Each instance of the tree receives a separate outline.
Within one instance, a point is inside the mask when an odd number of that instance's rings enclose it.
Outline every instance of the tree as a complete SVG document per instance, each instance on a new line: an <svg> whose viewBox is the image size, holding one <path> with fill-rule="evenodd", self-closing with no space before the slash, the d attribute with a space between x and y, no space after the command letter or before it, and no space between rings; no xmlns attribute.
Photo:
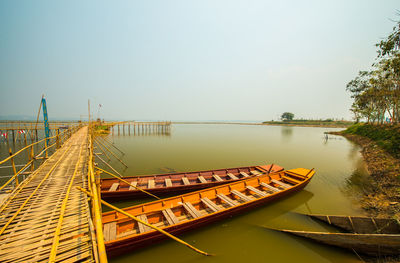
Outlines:
<svg viewBox="0 0 400 263"><path fill-rule="evenodd" d="M285 112L281 115L281 119L285 121L288 121L293 120L294 116L294 114L289 112Z"/></svg>
<svg viewBox="0 0 400 263"><path fill-rule="evenodd" d="M356 120L364 118L369 122L383 124L385 120L385 115L390 117L392 123L400 123L400 22L397 22L391 34L385 39L376 45L378 48L378 55L376 61L372 66L372 71L360 71L357 77L347 84L346 90L350 92L351 96L354 100L351 110L354 114Z"/></svg>

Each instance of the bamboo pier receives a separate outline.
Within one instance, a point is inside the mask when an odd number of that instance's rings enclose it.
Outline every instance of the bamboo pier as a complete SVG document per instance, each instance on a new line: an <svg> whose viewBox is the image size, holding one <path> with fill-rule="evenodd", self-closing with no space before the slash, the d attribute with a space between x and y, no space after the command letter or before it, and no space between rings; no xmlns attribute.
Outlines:
<svg viewBox="0 0 400 263"><path fill-rule="evenodd" d="M149 135L164 135L169 136L171 132L171 122L167 121L157 122L149 122L129 121L124 122L118 122L110 124L112 127L112 135L132 135L136 136Z"/></svg>
<svg viewBox="0 0 400 263"><path fill-rule="evenodd" d="M108 262L104 243L103 226L101 215L101 197L99 189L100 173L95 165L94 160L98 153L94 153L94 143L109 158L115 158L123 164L127 166L110 148L111 144L104 137L94 138L94 131L99 126L106 126L119 131L124 135L151 133L164 135L170 132L170 122L103 122L83 124L79 122L69 126L50 137L35 141L28 145L26 139L19 149L14 146L14 154L7 142L9 156L0 161L0 168L6 168L12 173L0 187L0 262ZM0 122L0 129L19 130L21 123L14 125L6 125ZM31 131L41 129L30 125ZM51 126L57 128L63 126L58 124ZM178 242L185 243L179 239L174 238ZM26 163L15 163L15 160Z"/></svg>
<svg viewBox="0 0 400 263"><path fill-rule="evenodd" d="M91 215L88 203L87 196L74 187L79 186L87 189L88 137L88 127L83 127L74 134L50 157L36 170L13 190L3 201L0 207L0 262L48 262L53 255L54 262L74 262L78 261L95 262L96 257L95 248L96 240L93 234L94 230L91 221Z"/></svg>

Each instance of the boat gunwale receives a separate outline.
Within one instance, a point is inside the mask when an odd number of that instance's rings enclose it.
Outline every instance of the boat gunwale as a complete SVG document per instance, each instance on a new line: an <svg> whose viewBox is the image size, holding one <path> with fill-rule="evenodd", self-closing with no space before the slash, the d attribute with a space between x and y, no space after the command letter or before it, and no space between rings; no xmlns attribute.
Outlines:
<svg viewBox="0 0 400 263"><path fill-rule="evenodd" d="M165 176L179 175L183 174L184 177L186 174L199 173L205 172L220 171L224 171L232 169L236 169L255 168L259 168L264 171L267 172L269 171L261 166L263 165L253 165L251 166L244 166L240 167L224 168L207 170L203 170L190 172L183 172L167 173L159 174L145 175L127 176L121 177L124 179L131 179L152 177ZM101 181L119 181L118 179L111 177L109 178L101 178ZM284 168L276 164L268 164L265 166L271 166L269 165L277 166L281 168L279 171L275 171L274 173L276 172L280 172L284 170ZM244 177L239 179L239 180L246 179L246 177ZM198 184L203 184L201 183L195 183ZM225 180L223 181L227 181L229 180ZM113 191L111 192L115 192L117 191Z"/></svg>

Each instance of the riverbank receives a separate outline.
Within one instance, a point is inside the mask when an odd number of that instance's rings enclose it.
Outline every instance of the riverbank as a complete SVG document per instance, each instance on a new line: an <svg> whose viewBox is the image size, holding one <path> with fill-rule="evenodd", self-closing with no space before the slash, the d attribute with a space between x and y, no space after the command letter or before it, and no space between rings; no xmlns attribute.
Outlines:
<svg viewBox="0 0 400 263"><path fill-rule="evenodd" d="M398 156L396 141L397 137L395 133L397 128L389 128L394 129L393 134L386 129L374 128L380 130L380 132L372 132L372 128L368 127L364 127L361 129L350 128L340 132L330 132L330 134L340 135L357 144L362 147L361 153L367 165L368 171L371 177L367 185L362 188L361 205L364 210L371 216L382 217L392 217L400 220L400 160ZM368 134L364 132L368 130Z"/></svg>

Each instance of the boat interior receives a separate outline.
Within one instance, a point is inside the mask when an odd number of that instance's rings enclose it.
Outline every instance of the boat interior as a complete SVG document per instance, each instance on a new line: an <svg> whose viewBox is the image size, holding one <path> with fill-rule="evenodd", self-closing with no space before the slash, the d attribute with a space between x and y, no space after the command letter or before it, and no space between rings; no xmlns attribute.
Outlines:
<svg viewBox="0 0 400 263"><path fill-rule="evenodd" d="M283 168L277 165L269 166L256 166L215 170L207 171L169 174L152 176L132 177L127 177L123 179L127 180L132 186L117 179L106 179L102 180L101 191L113 191L136 190L135 186L143 189L162 188L166 187L187 186L195 184L220 182L225 181L231 181L248 178L252 176L257 176L268 173L268 171L281 171Z"/></svg>

